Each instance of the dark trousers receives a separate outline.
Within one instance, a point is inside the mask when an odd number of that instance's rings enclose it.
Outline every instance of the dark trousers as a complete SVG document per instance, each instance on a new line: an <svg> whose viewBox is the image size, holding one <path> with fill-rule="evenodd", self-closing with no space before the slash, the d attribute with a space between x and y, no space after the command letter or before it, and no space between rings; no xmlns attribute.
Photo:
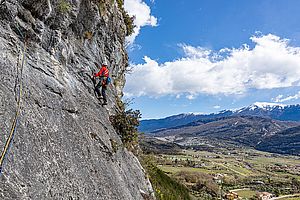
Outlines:
<svg viewBox="0 0 300 200"><path fill-rule="evenodd" d="M107 87L106 85L102 85L102 81L98 81L100 82L97 84L95 89L99 97L100 97L102 93L103 100L104 102L108 102L107 101L106 93ZM100 87L101 89L101 94L100 91Z"/></svg>

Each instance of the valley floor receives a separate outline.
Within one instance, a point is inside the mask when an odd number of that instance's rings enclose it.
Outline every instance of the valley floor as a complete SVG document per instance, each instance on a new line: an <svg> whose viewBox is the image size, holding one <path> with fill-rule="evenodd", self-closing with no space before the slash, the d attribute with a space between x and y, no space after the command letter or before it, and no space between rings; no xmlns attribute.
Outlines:
<svg viewBox="0 0 300 200"><path fill-rule="evenodd" d="M267 192L275 199L300 199L297 195L292 195L300 192L300 157L294 156L288 156L268 153L246 148L237 148L231 149L221 148L210 151L182 150L181 152L172 154L159 154L154 157L159 168L170 176L175 178L188 187L192 195L197 199L220 199L221 196L226 199L232 199L231 195L237 195L244 199L258 199L257 195L261 192ZM283 195L291 195L289 196L281 196Z"/></svg>

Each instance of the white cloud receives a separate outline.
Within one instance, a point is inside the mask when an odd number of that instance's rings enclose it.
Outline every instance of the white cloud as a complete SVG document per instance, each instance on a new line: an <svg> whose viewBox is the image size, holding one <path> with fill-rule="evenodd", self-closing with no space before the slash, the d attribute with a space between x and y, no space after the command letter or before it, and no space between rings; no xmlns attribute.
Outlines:
<svg viewBox="0 0 300 200"><path fill-rule="evenodd" d="M217 105L216 105L212 108L217 109L221 108L221 106Z"/></svg>
<svg viewBox="0 0 300 200"><path fill-rule="evenodd" d="M271 101L279 103L277 102L281 102L281 98L282 100L284 96L281 94L276 97L271 99Z"/></svg>
<svg viewBox="0 0 300 200"><path fill-rule="evenodd" d="M186 98L190 100L192 100L196 99L196 96L192 94L188 94L187 96L186 94Z"/></svg>
<svg viewBox="0 0 300 200"><path fill-rule="evenodd" d="M194 47L187 45L180 45L186 56L177 60L160 64L148 57L144 57L145 63L133 65L133 72L127 76L127 83L125 89L126 94L136 96L145 95L154 96L186 94L196 95L200 93L205 94L223 94L227 95L234 94L244 94L249 88L262 89L267 89L287 87L300 85L300 48L296 47L290 46L287 39L282 39L271 34L267 35L250 37L255 44L251 50L247 44L238 49L230 49L226 48L222 49L218 52L214 52L200 47Z"/></svg>
<svg viewBox="0 0 300 200"><path fill-rule="evenodd" d="M183 44L178 45L182 48L186 56L192 58L209 58L210 53L211 55L211 50L200 47L196 47L190 46Z"/></svg>
<svg viewBox="0 0 300 200"><path fill-rule="evenodd" d="M300 98L300 90L297 94L290 96L284 97L283 95L279 95L273 99L272 100L272 101L277 102L284 102L294 100L296 100Z"/></svg>
<svg viewBox="0 0 300 200"><path fill-rule="evenodd" d="M134 33L126 38L127 41L131 44L133 44L134 41L138 34L139 34L141 27L146 26L157 26L157 18L151 15L151 11L149 6L144 2L141 0L125 0L124 2L124 6L125 10L129 13L130 16L135 16L134 24L137 26L134 29Z"/></svg>

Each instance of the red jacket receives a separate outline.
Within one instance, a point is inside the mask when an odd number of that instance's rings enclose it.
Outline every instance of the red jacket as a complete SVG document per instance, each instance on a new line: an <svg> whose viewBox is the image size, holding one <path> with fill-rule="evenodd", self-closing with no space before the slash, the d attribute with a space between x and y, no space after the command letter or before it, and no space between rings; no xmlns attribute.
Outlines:
<svg viewBox="0 0 300 200"><path fill-rule="evenodd" d="M99 72L93 75L96 77L100 76L101 77L108 77L109 75L109 71L106 66L102 66Z"/></svg>

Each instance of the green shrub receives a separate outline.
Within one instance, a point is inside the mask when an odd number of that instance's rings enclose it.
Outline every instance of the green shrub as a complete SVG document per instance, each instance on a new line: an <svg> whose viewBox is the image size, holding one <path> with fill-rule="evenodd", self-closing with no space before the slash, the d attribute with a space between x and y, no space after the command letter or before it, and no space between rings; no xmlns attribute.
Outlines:
<svg viewBox="0 0 300 200"><path fill-rule="evenodd" d="M134 33L134 29L136 26L135 27L134 22L135 16L129 16L129 15L127 12L123 13L124 21L126 25L126 31L127 29L126 36L128 36Z"/></svg>
<svg viewBox="0 0 300 200"><path fill-rule="evenodd" d="M110 139L111 145L114 153L116 153L119 147L118 143L114 140L112 139Z"/></svg>
<svg viewBox="0 0 300 200"><path fill-rule="evenodd" d="M71 9L71 5L68 1L64 0L60 0L58 6L59 11L62 13L66 13L70 11Z"/></svg>
<svg viewBox="0 0 300 200"><path fill-rule="evenodd" d="M191 191L198 194L198 196L206 197L206 199L215 199L217 196L219 192L219 187L215 182L213 179L213 176L205 173L199 172L185 171L181 171L177 173L176 173L174 177L182 183L185 183L185 185L188 185Z"/></svg>
<svg viewBox="0 0 300 200"><path fill-rule="evenodd" d="M117 2L119 9L123 9L124 0L117 0Z"/></svg>
<svg viewBox="0 0 300 200"><path fill-rule="evenodd" d="M125 10L123 6L124 4L124 0L117 0L117 2L118 6L122 13L125 25L126 25L126 36L128 36L132 34L133 32L134 34L134 29L136 26L135 27L134 22L135 16L130 16Z"/></svg>
<svg viewBox="0 0 300 200"><path fill-rule="evenodd" d="M189 190L183 185L179 183L174 179L165 174L163 171L156 167L156 166L150 156L141 156L140 159L141 163L145 169L149 177L149 179L152 185L155 192L155 195L158 200L190 200Z"/></svg>
<svg viewBox="0 0 300 200"><path fill-rule="evenodd" d="M116 131L121 137L123 144L130 150L134 149L138 142L138 132L137 128L139 125L139 120L141 117L140 111L138 110L134 110L132 109L126 110L126 104L119 100L117 100L117 103L119 108L116 114L111 116L110 115L110 120L113 126Z"/></svg>

